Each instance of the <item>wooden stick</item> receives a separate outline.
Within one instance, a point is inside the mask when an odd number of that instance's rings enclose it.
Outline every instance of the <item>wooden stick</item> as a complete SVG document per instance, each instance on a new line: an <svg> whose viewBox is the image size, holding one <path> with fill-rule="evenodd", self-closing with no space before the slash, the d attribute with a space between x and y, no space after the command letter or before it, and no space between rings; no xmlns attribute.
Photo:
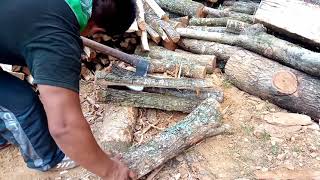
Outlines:
<svg viewBox="0 0 320 180"><path fill-rule="evenodd" d="M211 32L199 31L183 28L177 28L177 32L179 32L182 37L194 38L199 39L213 41L226 44L239 46L265 56L271 59L278 61L291 67L302 71L312 75L320 77L320 60L320 54L301 47L292 43L283 40L259 30L257 32L254 30L258 29L259 24L248 27L250 28L245 29L246 33L239 35L232 35L220 33Z"/></svg>
<svg viewBox="0 0 320 180"><path fill-rule="evenodd" d="M147 32L145 29L143 32L142 30L141 39L141 46L144 52L145 51L150 51L149 44L148 43L148 39Z"/></svg>
<svg viewBox="0 0 320 180"><path fill-rule="evenodd" d="M95 84L101 87L101 88L109 86L129 86L131 85L149 87L170 88L182 89L199 90L205 90L205 89L214 87L214 86L213 82L208 80L192 79L185 78L175 79L166 79L162 78L146 77L131 76L123 75L117 75L112 73L108 73L101 71L97 71L95 76L96 76Z"/></svg>
<svg viewBox="0 0 320 180"><path fill-rule="evenodd" d="M138 26L142 31L146 30L145 15L145 13L143 5L143 1L141 0L136 0L137 12L137 22Z"/></svg>
<svg viewBox="0 0 320 180"><path fill-rule="evenodd" d="M212 98L209 98L203 102L203 103L184 119L173 126L167 129L158 135L148 142L139 146L136 146L129 149L128 152L124 153L124 159L131 169L137 173L139 178L145 175L161 165L170 159L178 155L191 146L206 138L225 132L229 127L227 126L220 126L220 122L219 103Z"/></svg>
<svg viewBox="0 0 320 180"><path fill-rule="evenodd" d="M320 120L320 111L319 107L320 101L320 81L319 79L290 68L273 61L251 52L247 51L239 51L233 56L231 56L226 65L225 70L226 74L233 84L242 90L266 100L267 100L283 108L291 111L309 115L311 117L316 121Z"/></svg>
<svg viewBox="0 0 320 180"><path fill-rule="evenodd" d="M144 0L144 2L146 2L155 13L160 19L167 20L169 19L169 17L162 9L154 0Z"/></svg>
<svg viewBox="0 0 320 180"><path fill-rule="evenodd" d="M135 32L140 30L139 29L137 21L135 20L126 32L129 33Z"/></svg>

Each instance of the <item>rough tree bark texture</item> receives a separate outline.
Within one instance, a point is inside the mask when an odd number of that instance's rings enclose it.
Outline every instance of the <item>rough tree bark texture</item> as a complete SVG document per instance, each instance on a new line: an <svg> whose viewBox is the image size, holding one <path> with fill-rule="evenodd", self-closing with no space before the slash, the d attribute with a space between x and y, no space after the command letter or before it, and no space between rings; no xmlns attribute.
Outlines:
<svg viewBox="0 0 320 180"><path fill-rule="evenodd" d="M239 46L257 53L269 58L277 61L287 65L291 67L305 72L311 75L320 77L320 54L301 47L292 43L280 39L261 31L255 32L250 30L255 28L260 25L258 24L246 28L243 34L238 35L234 35L223 33L210 32L200 31L195 30L186 28L176 28L182 37L194 38L204 40L213 41L226 44Z"/></svg>
<svg viewBox="0 0 320 180"><path fill-rule="evenodd" d="M105 114L103 120L103 125L101 129L102 135L100 140L104 149L112 153L118 153L126 151L132 145L133 139L133 131L138 115L138 109L133 107L123 107L117 106L109 103L105 105Z"/></svg>
<svg viewBox="0 0 320 180"><path fill-rule="evenodd" d="M255 15L256 21L262 23L268 27L284 33L291 36L292 38L299 39L312 45L320 46L320 22L312 19L316 17L320 17L320 6L314 5L303 1L291 0L263 0L260 5Z"/></svg>
<svg viewBox="0 0 320 180"><path fill-rule="evenodd" d="M144 108L148 108L159 109L169 111L177 111L187 113L191 112L200 104L202 100L198 99L191 99L178 97L169 95L152 93L142 92L130 91L118 90L107 88L103 90L96 90L96 102L101 103L112 103L117 105L124 106Z"/></svg>
<svg viewBox="0 0 320 180"><path fill-rule="evenodd" d="M259 5L259 3L249 2L233 1L225 1L223 5L224 5L223 8L227 11L231 11L243 13L252 15L253 14L254 14Z"/></svg>
<svg viewBox="0 0 320 180"><path fill-rule="evenodd" d="M187 26L187 28L188 28L201 31L215 32L219 32L222 33L226 32L226 27L217 27L201 26Z"/></svg>
<svg viewBox="0 0 320 180"><path fill-rule="evenodd" d="M147 77L143 77L124 75L119 75L111 73L109 73L101 71L96 71L96 75L95 85L99 87L104 88L108 86L134 86L154 87L165 88L187 89L194 90L205 90L205 89L214 87L213 81L199 79L179 78L181 79L166 78L168 79L161 78Z"/></svg>
<svg viewBox="0 0 320 180"><path fill-rule="evenodd" d="M171 12L176 13L180 15L183 15L193 17L204 17L205 15L205 13L203 11L204 5L200 3L192 1L193 0L155 0L162 8Z"/></svg>
<svg viewBox="0 0 320 180"><path fill-rule="evenodd" d="M320 118L320 90L320 80L317 78L285 66L256 54L247 51L242 53L237 53L229 59L225 68L226 74L233 84L242 90L266 100L268 100L285 109L295 112L306 114L318 121Z"/></svg>
<svg viewBox="0 0 320 180"><path fill-rule="evenodd" d="M218 43L214 42L200 40L192 39L182 38L178 43L180 47L187 51L199 54L204 54L215 55L219 61L220 60L227 61L230 57L231 56L238 51L242 51L243 49L239 47L232 46Z"/></svg>
<svg viewBox="0 0 320 180"><path fill-rule="evenodd" d="M147 24L146 25L146 29L152 40L157 44L160 44L158 43L162 40L161 39L160 35Z"/></svg>
<svg viewBox="0 0 320 180"><path fill-rule="evenodd" d="M152 58L159 59L165 59L172 62L176 64L181 64L192 65L205 66L208 73L212 73L216 65L216 57L213 55L203 55L191 54L181 53L173 51L168 50L159 46L155 46L151 44L150 46L151 50L150 52L146 53L142 51L141 47L137 47L135 53L135 54L144 56L148 56Z"/></svg>
<svg viewBox="0 0 320 180"><path fill-rule="evenodd" d="M189 25L194 26L226 26L227 24L227 22L229 18L227 17L223 17L219 18L191 18L189 22Z"/></svg>
<svg viewBox="0 0 320 180"><path fill-rule="evenodd" d="M207 14L207 18L219 18L226 17L230 19L239 20L247 23L251 23L251 25L254 21L254 17L251 15L246 14L242 13L234 12L228 12L230 11L216 9L205 7L204 10L208 15Z"/></svg>
<svg viewBox="0 0 320 180"><path fill-rule="evenodd" d="M198 107L194 111L181 121L175 125L165 130L155 137L150 141L142 145L130 148L124 155L124 159L129 166L129 168L135 171L138 175L140 178L172 158L178 155L191 146L204 139L221 133L225 131L229 127L223 126L219 127L221 122L220 123L219 103L213 98L208 98Z"/></svg>

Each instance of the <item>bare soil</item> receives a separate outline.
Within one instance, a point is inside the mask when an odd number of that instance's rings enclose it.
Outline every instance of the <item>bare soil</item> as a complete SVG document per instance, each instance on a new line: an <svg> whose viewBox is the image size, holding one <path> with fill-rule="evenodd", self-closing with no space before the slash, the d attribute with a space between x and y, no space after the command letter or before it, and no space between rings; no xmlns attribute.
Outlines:
<svg viewBox="0 0 320 180"><path fill-rule="evenodd" d="M319 126L315 123L312 127L308 126L296 128L286 128L274 126L272 131L261 131L260 128L268 125L263 117L271 113L278 112L286 112L286 111L272 104L241 91L232 85L219 74L210 76L216 85L223 89L225 94L225 99L222 105L222 110L224 119L224 123L231 125L232 129L227 133L207 139L193 147L179 156L166 163L158 174L153 178L161 180L175 180L182 179L188 180L199 179L203 180L210 179L262 179L266 177L286 177L285 175L299 174L306 178L308 174L317 174L320 167L320 135ZM6 180L27 179L100 179L80 167L73 170L61 172L49 172L43 173L28 169L23 161L17 148L12 146L0 152L0 179ZM151 138L162 130L162 129L171 125L183 118L185 114L146 109L140 109L140 119L136 126L136 134L143 130L145 121L153 122L157 123L157 128L152 128L144 134L143 139L137 135L134 137L135 143L144 142ZM89 101L94 100L94 95L93 82L88 82L81 81L81 102L83 107L83 111L90 125L95 136L99 143L101 138L101 127L104 113L113 113L103 108L103 105L98 106ZM320 180L320 172L318 177Z"/></svg>

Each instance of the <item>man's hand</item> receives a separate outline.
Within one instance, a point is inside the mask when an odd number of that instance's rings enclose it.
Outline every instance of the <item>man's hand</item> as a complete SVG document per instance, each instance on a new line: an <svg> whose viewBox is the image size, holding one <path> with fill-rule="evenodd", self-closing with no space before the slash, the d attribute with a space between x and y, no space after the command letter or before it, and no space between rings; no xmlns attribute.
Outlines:
<svg viewBox="0 0 320 180"><path fill-rule="evenodd" d="M124 180L128 179L129 171L123 164L115 160L110 159L108 155L101 150L93 136L89 125L85 119L82 113L79 96L76 92L67 89L46 85L38 85L40 93L40 97L45 109L48 121L49 130L54 140L64 153L77 163L100 177L106 177L112 180L113 176L117 180Z"/></svg>
<svg viewBox="0 0 320 180"><path fill-rule="evenodd" d="M117 156L111 160L114 162L112 167L109 172L111 173L104 177L103 176L103 180L135 180L137 179L134 173L128 169L126 165L120 161L120 157L118 156Z"/></svg>

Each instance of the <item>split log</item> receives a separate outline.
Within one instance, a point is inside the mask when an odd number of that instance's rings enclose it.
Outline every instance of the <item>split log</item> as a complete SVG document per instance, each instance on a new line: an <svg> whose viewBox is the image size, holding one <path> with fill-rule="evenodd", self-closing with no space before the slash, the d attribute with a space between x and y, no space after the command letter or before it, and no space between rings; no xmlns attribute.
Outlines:
<svg viewBox="0 0 320 180"><path fill-rule="evenodd" d="M138 116L138 109L133 107L125 107L117 106L109 103L104 106L105 111L102 128L101 129L102 135L100 139L101 143L104 148L103 149L111 153L121 153L126 151L132 146L133 138L133 130L137 120Z"/></svg>
<svg viewBox="0 0 320 180"><path fill-rule="evenodd" d="M141 46L144 52L145 51L150 51L149 45L148 42L148 38L147 31L145 30L143 30L141 36Z"/></svg>
<svg viewBox="0 0 320 180"><path fill-rule="evenodd" d="M216 57L212 55L206 55L188 54L171 51L158 46L151 45L150 48L150 52L147 53L143 52L139 46L136 49L135 54L144 56L148 56L152 58L159 59L165 59L171 61L176 64L183 64L196 65L205 66L208 72L211 74L216 67Z"/></svg>
<svg viewBox="0 0 320 180"><path fill-rule="evenodd" d="M226 28L226 32L228 32L236 34L241 34L239 33L243 31L250 26L250 24L240 21L234 20L228 20Z"/></svg>
<svg viewBox="0 0 320 180"><path fill-rule="evenodd" d="M184 90L174 89L156 88L146 88L142 91L152 93L163 94L177 97L190 99L199 100L197 99L204 100L210 97L214 97L219 103L223 102L224 97L223 92L212 88L213 89L208 89L204 91L200 91Z"/></svg>
<svg viewBox="0 0 320 180"><path fill-rule="evenodd" d="M222 33L226 32L226 27L217 27L201 26L187 26L187 28L188 28L201 31L215 32L219 32Z"/></svg>
<svg viewBox="0 0 320 180"><path fill-rule="evenodd" d="M96 101L99 103L104 103L108 102L118 105L122 106L157 109L169 111L177 111L187 113L191 112L200 104L202 100L198 99L190 99L173 96L161 94L143 92L119 90L107 88L105 89L101 89L96 91Z"/></svg>
<svg viewBox="0 0 320 180"><path fill-rule="evenodd" d="M221 122L220 123L219 103L212 98L208 98L197 108L194 111L181 121L165 130L148 142L141 145L130 148L128 152L124 153L124 159L131 169L137 173L139 178L143 176L165 163L165 162L178 155L191 146L197 143L206 138L225 132L229 127L227 126L220 126Z"/></svg>
<svg viewBox="0 0 320 180"><path fill-rule="evenodd" d="M153 0L144 0L144 3L145 1L148 5L159 18L164 20L168 20L169 18L168 14L165 13L157 3Z"/></svg>
<svg viewBox="0 0 320 180"><path fill-rule="evenodd" d="M101 87L102 88L109 86L141 86L148 87L171 88L181 89L200 90L205 90L205 89L214 87L213 81L198 79L190 79L186 78L174 79L170 78L163 79L165 78L143 77L134 76L126 75L119 75L112 73L108 73L100 71L96 71L96 78L95 83L96 85Z"/></svg>
<svg viewBox="0 0 320 180"><path fill-rule="evenodd" d="M214 42L200 40L190 39L189 39L184 38L179 41L178 45L185 50L191 52L198 54L202 54L215 55L219 61L220 60L227 61L230 57L231 56L238 51L243 50L243 49L238 47L222 44Z"/></svg>
<svg viewBox="0 0 320 180"><path fill-rule="evenodd" d="M199 78L205 78L207 73L206 68L206 66L202 66L194 63L184 64L180 62L180 63L175 62L170 60L164 59L149 59L150 62L149 73L162 73L166 72L175 77L180 73L182 77Z"/></svg>
<svg viewBox="0 0 320 180"><path fill-rule="evenodd" d="M158 22L161 28L163 28L163 29L169 37L174 43L177 43L178 42L180 38L180 34L177 32L176 32L175 28L170 25L171 24L165 21L159 20L158 21Z"/></svg>
<svg viewBox="0 0 320 180"><path fill-rule="evenodd" d="M290 0L263 0L256 13L255 16L256 21L262 23L269 28L274 30L279 31L293 38L303 41L312 45L320 46L320 25L319 21L311 20L315 17L320 17L320 6L310 4L304 1Z"/></svg>
<svg viewBox="0 0 320 180"><path fill-rule="evenodd" d="M182 37L194 38L204 40L213 41L226 44L239 46L252 51L289 66L315 76L320 77L320 60L320 54L301 47L292 43L283 40L259 30L258 32L254 31L259 24L248 27L244 32L239 35L234 35L221 33L200 31L184 28L176 28Z"/></svg>
<svg viewBox="0 0 320 180"><path fill-rule="evenodd" d="M205 17L205 13L203 12L203 8L206 7L202 4L191 0L155 0L160 6L161 7L171 12L178 13L176 14L192 17Z"/></svg>
<svg viewBox="0 0 320 180"><path fill-rule="evenodd" d="M135 32L139 31L139 29L137 21L135 20L126 32L128 33Z"/></svg>
<svg viewBox="0 0 320 180"><path fill-rule="evenodd" d="M157 44L161 41L161 39L160 35L147 24L146 25L146 29L152 40Z"/></svg>
<svg viewBox="0 0 320 180"><path fill-rule="evenodd" d="M151 28L159 34L162 40L166 42L170 42L171 41L168 36L162 28L159 23L160 19L158 17L154 16L155 15L149 12L151 11L147 8L146 7L147 13L145 14L146 22L149 26L150 25Z"/></svg>
<svg viewBox="0 0 320 180"><path fill-rule="evenodd" d="M170 38L169 41L162 41L162 46L166 48L168 50L175 51L176 47L177 49L177 45L178 44L174 43Z"/></svg>
<svg viewBox="0 0 320 180"><path fill-rule="evenodd" d="M233 56L231 56L226 65L225 70L226 74L230 81L240 89L251 94L259 97L265 100L267 100L285 109L296 112L308 115L315 120L320 120L320 110L319 106L320 102L320 81L319 79L282 65L278 63L248 51L242 53L238 52Z"/></svg>
<svg viewBox="0 0 320 180"><path fill-rule="evenodd" d="M137 20L138 26L142 31L146 30L145 15L144 7L143 2L142 0L136 0L137 14Z"/></svg>

